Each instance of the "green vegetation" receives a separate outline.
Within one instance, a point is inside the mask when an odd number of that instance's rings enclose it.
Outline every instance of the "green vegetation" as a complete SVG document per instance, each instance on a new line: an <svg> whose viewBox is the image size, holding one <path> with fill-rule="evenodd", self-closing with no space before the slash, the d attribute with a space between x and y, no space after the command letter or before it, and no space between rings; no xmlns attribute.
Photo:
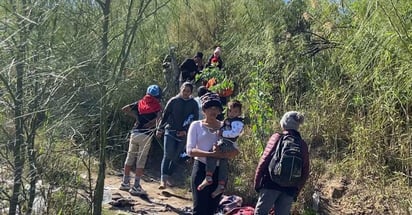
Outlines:
<svg viewBox="0 0 412 215"><path fill-rule="evenodd" d="M54 214L72 214L83 210L85 214L100 214L106 165L116 165L125 155L124 140L132 122L119 112L122 106L142 96L147 85L154 83L164 86L171 81L163 79L162 62L170 47L174 45L178 63L198 51L203 51L206 59L212 52L215 45L220 45L225 66L223 79L234 83L236 95L245 105L245 114L250 122L239 143L242 153L232 163L232 173L229 192L244 196L247 203L255 203L257 195L253 189L254 170L268 138L273 132L279 130L278 121L284 112L292 109L305 112L307 120L302 128L303 136L310 146L312 162L311 178L296 206L296 212L301 213L310 206L313 189L318 186L322 178L345 178L365 191L369 191L376 203L392 205L388 210L406 214L411 206L412 160L412 6L409 0L380 0L340 1L318 0L267 1L247 0L169 1L138 0L118 1L102 0L78 1L60 0L50 1L38 0L28 1L0 1L0 146L1 180L13 181L11 186L1 185L0 200L10 201L10 214L15 214L18 207L30 214L36 190L35 182L39 180L62 189L49 195L49 213ZM358 202L361 195L352 194L346 201ZM89 179L92 173L97 176L97 185Z"/></svg>

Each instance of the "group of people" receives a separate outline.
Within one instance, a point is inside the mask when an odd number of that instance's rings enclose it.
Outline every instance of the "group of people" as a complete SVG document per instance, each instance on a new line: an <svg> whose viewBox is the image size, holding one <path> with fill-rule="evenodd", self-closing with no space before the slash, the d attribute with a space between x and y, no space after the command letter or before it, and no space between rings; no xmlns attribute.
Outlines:
<svg viewBox="0 0 412 215"><path fill-rule="evenodd" d="M179 81L180 85L185 82L192 82L194 81L197 74L201 73L204 68L214 67L219 69L223 69L223 61L221 57L222 50L220 46L217 46L214 50L212 55L208 58L208 59L205 65L203 62L203 53L201 52L197 52L194 56L193 58L188 58L183 61L180 65L179 68L180 72Z"/></svg>
<svg viewBox="0 0 412 215"><path fill-rule="evenodd" d="M194 159L191 176L191 186L193 206L193 214L214 214L217 209L222 195L225 190L228 179L228 159L233 158L240 153L236 140L243 130L244 124L242 116L242 103L236 99L228 102L224 120L219 118L224 110L221 99L217 93L211 92L203 86L198 88L197 97L193 97L194 85L186 80L181 85L179 93L175 96L169 99L163 111L160 104L161 90L158 85L151 85L147 88L146 95L138 101L123 107L122 111L136 120L131 133L128 151L124 167L124 173L120 189L128 191L133 195L148 195L140 183L153 136L164 137L163 146L164 153L161 165L161 173L159 189L164 189L174 185L170 178L174 172L180 154L185 151L188 156ZM255 175L255 190L260 194L255 210L255 214L267 214L273 206L277 215L289 214L292 203L303 187L309 173L309 162L307 145L300 136L299 125L303 123L303 114L293 111L285 114L280 121L283 132L275 133L269 140L257 167ZM299 137L302 146L303 162L302 179L298 185L293 187L283 187L271 180L268 168L271 158L282 136L292 134ZM210 58L210 63L222 66L221 60L217 58L222 50L218 47ZM194 77L193 71L198 71L200 65L195 63L196 68L191 65L192 69L189 69L182 73L182 77ZM132 187L130 173L134 164L136 166L134 182ZM196 58L202 58L202 54L198 53L193 60L199 62ZM192 64L185 61L181 66Z"/></svg>

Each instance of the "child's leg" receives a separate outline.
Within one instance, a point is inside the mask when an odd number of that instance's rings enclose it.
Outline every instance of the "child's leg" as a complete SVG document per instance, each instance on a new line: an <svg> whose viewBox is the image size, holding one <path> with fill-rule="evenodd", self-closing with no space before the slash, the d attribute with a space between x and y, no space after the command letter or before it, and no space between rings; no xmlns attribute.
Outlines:
<svg viewBox="0 0 412 215"><path fill-rule="evenodd" d="M212 194L212 198L214 198L219 195L223 193L225 189L227 180L228 178L228 159L220 159L219 164L218 181L218 185L216 189ZM224 151L222 152L227 152L235 150L233 143L231 140L224 138L222 138L222 142L220 145L220 150Z"/></svg>
<svg viewBox="0 0 412 215"><path fill-rule="evenodd" d="M214 198L224 192L228 176L228 159L220 159L219 162L218 181L218 185L216 189L212 194L212 198Z"/></svg>
<svg viewBox="0 0 412 215"><path fill-rule="evenodd" d="M212 184L213 182L213 172L215 171L217 163L217 159L209 157L207 157L206 160L206 176L202 183L197 187L197 190L202 190L207 186Z"/></svg>

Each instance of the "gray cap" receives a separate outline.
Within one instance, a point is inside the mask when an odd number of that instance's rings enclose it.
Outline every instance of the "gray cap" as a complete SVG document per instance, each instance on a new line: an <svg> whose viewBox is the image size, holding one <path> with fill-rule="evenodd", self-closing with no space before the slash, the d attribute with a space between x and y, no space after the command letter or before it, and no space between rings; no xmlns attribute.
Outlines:
<svg viewBox="0 0 412 215"><path fill-rule="evenodd" d="M299 130L299 126L304 123L304 117L302 113L295 111L290 111L285 113L280 121L280 126L281 124L282 129L286 130L291 129L298 131Z"/></svg>

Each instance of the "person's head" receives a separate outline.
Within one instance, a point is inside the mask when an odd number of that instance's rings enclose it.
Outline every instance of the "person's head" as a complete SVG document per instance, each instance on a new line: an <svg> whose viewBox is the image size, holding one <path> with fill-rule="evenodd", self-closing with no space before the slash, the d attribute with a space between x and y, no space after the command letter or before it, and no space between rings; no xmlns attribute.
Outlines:
<svg viewBox="0 0 412 215"><path fill-rule="evenodd" d="M280 124L283 130L294 130L298 131L299 130L299 126L304 123L304 116L302 113L295 111L289 111L284 114L280 121Z"/></svg>
<svg viewBox="0 0 412 215"><path fill-rule="evenodd" d="M157 85L151 85L147 88L146 93L146 94L157 98L160 99L161 97L161 90L159 86Z"/></svg>
<svg viewBox="0 0 412 215"><path fill-rule="evenodd" d="M209 92L209 90L204 86L200 86L197 90L197 96L200 97Z"/></svg>
<svg viewBox="0 0 412 215"><path fill-rule="evenodd" d="M207 118L216 119L217 116L221 113L223 109L220 99L219 95L215 93L209 92L200 97L200 99L202 106L202 110L205 114L206 119Z"/></svg>
<svg viewBox="0 0 412 215"><path fill-rule="evenodd" d="M229 118L233 118L241 116L242 112L242 105L240 101L236 100L231 100L227 105L227 115Z"/></svg>
<svg viewBox="0 0 412 215"><path fill-rule="evenodd" d="M214 50L214 56L219 57L221 54L221 47L217 46L219 47L215 47L217 48Z"/></svg>
<svg viewBox="0 0 412 215"><path fill-rule="evenodd" d="M193 85L189 82L184 82L180 88L180 93L179 91L180 96L184 99L189 99L193 91Z"/></svg>
<svg viewBox="0 0 412 215"><path fill-rule="evenodd" d="M197 64L198 63L201 62L203 58L203 53L201 52L197 52L193 58Z"/></svg>

